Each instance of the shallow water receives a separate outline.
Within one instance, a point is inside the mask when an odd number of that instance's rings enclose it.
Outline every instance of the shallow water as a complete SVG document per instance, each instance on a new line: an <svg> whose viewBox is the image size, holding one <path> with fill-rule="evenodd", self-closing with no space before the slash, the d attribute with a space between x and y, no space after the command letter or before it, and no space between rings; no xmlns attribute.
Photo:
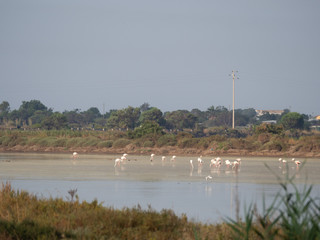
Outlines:
<svg viewBox="0 0 320 240"><path fill-rule="evenodd" d="M241 164L237 170L228 168L224 164L219 168L209 166L211 157L203 157L204 163L200 169L197 164L197 157L177 157L173 163L168 156L165 162L161 162L161 156L156 156L152 163L149 156L141 156L129 155L128 160L119 166L114 167L114 159L120 156L114 155L82 155L74 161L69 154L16 154L0 153L0 180L4 182L9 181L15 189L22 189L44 197L62 197L70 200L69 190L76 189L80 200L92 201L96 199L104 205L120 209L124 207L133 207L139 205L145 209L150 205L154 210L173 209L177 215L186 214L189 219L210 223L220 221L224 218L229 217L235 218L240 206L240 217L243 207L256 202L258 209L262 209L262 201L264 197L267 204L272 202L274 196L280 189L277 177L281 179L296 174L295 183L302 188L305 183L314 185L312 195L319 196L320 190L320 179L318 173L320 159L298 159L305 162L303 168L298 169L290 158L287 165L280 164L277 158L242 158ZM189 160L193 159L194 169L191 170ZM205 177L211 175L212 179L207 182ZM222 160L228 159L232 161L236 158L224 158Z"/></svg>

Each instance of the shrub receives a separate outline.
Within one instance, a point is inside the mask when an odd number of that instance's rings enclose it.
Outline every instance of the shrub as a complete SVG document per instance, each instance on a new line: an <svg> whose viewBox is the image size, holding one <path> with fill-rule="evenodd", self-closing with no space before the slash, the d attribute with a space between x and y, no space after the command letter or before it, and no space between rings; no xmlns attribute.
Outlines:
<svg viewBox="0 0 320 240"><path fill-rule="evenodd" d="M178 143L178 147L183 148L189 148L196 147L199 141L199 139L193 138L185 138L181 139Z"/></svg>
<svg viewBox="0 0 320 240"><path fill-rule="evenodd" d="M263 144L267 143L271 138L271 135L268 133L262 133L258 135L258 141L262 143Z"/></svg>
<svg viewBox="0 0 320 240"><path fill-rule="evenodd" d="M272 141L268 142L262 146L267 150L271 150L282 151L284 149L283 144L281 141L275 140L270 140Z"/></svg>
<svg viewBox="0 0 320 240"><path fill-rule="evenodd" d="M200 138L197 145L199 148L206 149L208 148L210 143L208 139L204 138Z"/></svg>
<svg viewBox="0 0 320 240"><path fill-rule="evenodd" d="M85 142L82 144L86 147L93 147L98 145L99 141L99 140L93 137L89 137L91 138L87 138Z"/></svg>
<svg viewBox="0 0 320 240"><path fill-rule="evenodd" d="M31 220L25 219L20 223L14 222L16 221L11 222L2 220L0 220L0 232L2 235L9 236L15 236L14 240L15 239L61 239L63 234L59 232L53 228L48 226L43 226ZM10 239L12 238L7 238Z"/></svg>
<svg viewBox="0 0 320 240"><path fill-rule="evenodd" d="M144 142L143 147L153 147L155 145L153 141L148 140Z"/></svg>
<svg viewBox="0 0 320 240"><path fill-rule="evenodd" d="M66 147L66 145L67 139L63 138L59 138L57 139L53 142L53 146L56 147Z"/></svg>
<svg viewBox="0 0 320 240"><path fill-rule="evenodd" d="M52 145L56 140L55 138L49 137L45 137L47 138L39 139L39 141L37 141L37 145L41 146L42 147L47 147L52 146Z"/></svg>
<svg viewBox="0 0 320 240"><path fill-rule="evenodd" d="M103 141L98 144L98 147L101 148L111 148L113 145L113 141L111 140L106 140L108 141Z"/></svg>
<svg viewBox="0 0 320 240"><path fill-rule="evenodd" d="M166 146L174 146L178 143L177 142L175 135L171 134L167 134L162 136L157 140L157 146L161 147Z"/></svg>
<svg viewBox="0 0 320 240"><path fill-rule="evenodd" d="M119 139L115 141L114 140L113 147L117 148L121 148L126 147L129 143L130 145L131 141L127 139Z"/></svg>

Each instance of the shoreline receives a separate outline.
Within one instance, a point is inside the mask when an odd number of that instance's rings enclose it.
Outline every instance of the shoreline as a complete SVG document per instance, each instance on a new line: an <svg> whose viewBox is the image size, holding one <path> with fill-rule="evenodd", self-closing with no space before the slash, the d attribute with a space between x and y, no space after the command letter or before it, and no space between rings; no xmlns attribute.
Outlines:
<svg viewBox="0 0 320 240"><path fill-rule="evenodd" d="M0 152L3 153L61 153L65 154L68 153L77 152L80 154L96 154L100 155L105 154L121 154L125 153L135 155L148 155L152 153L159 155L167 155L190 156L195 156L199 155L206 156L215 156L252 157L288 157L311 158L320 158L320 152L296 152L288 151L284 152L274 151L266 151L266 150L258 152L254 151L232 149L228 150L217 150L205 149L207 150L192 148L185 148L183 149L175 147L153 148L137 148L130 146L123 148L105 148L89 147L73 148L67 149L64 147L50 147L28 146L0 147Z"/></svg>

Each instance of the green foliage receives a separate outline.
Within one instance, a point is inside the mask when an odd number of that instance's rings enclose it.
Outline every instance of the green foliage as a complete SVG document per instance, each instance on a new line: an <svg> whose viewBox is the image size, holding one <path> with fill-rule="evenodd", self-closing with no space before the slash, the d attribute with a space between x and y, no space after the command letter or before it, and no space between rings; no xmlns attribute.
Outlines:
<svg viewBox="0 0 320 240"><path fill-rule="evenodd" d="M194 131L179 131L176 133L164 133L159 125L153 122L148 122L132 131L114 131L110 130L106 131L77 131L64 129L58 130L35 131L13 130L0 130L0 146L8 150L13 149L17 146L25 146L25 150L32 149L36 146L40 151L46 148L57 148L66 150L80 148L123 148L131 143L133 152L136 147L146 147L148 148L169 146L183 148L195 148L221 150L225 150L232 149L237 150L258 151L267 150L275 152L284 152L290 150L290 153L295 152L320 152L320 135L304 135L301 131L296 134L292 134L292 131L288 131L281 134L276 134L270 133L270 129L265 130L261 125L260 134L247 135L248 133L238 129L228 129L219 127L210 129L211 132L205 132L207 137L194 137Z"/></svg>
<svg viewBox="0 0 320 240"><path fill-rule="evenodd" d="M291 112L282 116L281 120L280 121L284 128L285 129L289 130L292 129L302 129L304 126L304 119L302 115L296 112Z"/></svg>
<svg viewBox="0 0 320 240"><path fill-rule="evenodd" d="M0 208L0 214L2 217L0 223L0 238L3 239L129 239L181 239L192 240L196 234L198 239L213 239L214 234L230 238L226 224L219 224L217 226L210 226L197 223L189 222L185 214L179 217L171 210L164 209L159 212L157 212L150 207L144 210L139 206L130 209L126 208L119 210L111 208L105 208L95 200L90 203L85 201L80 203L78 197L73 201L64 201L60 198L54 199L39 199L34 196L24 192L15 191L11 189L11 184L3 184L0 194L1 203Z"/></svg>
<svg viewBox="0 0 320 240"><path fill-rule="evenodd" d="M113 145L113 141L111 140L106 140L108 141L103 141L98 144L98 147L101 148L111 148Z"/></svg>
<svg viewBox="0 0 320 240"><path fill-rule="evenodd" d="M151 121L146 121L141 125L138 127L137 127L132 131L128 131L128 137L131 138L140 138L146 135L150 135L151 134L155 136L158 135L162 135L163 133L163 128L159 126L159 124L155 122Z"/></svg>
<svg viewBox="0 0 320 240"><path fill-rule="evenodd" d="M130 144L131 142L130 140L126 139L117 139L119 140L115 140L113 144L113 147L118 148L123 148Z"/></svg>
<svg viewBox="0 0 320 240"><path fill-rule="evenodd" d="M59 113L55 113L50 116L45 118L42 122L41 124L43 128L48 130L55 129L57 130L62 129L67 127L67 119L63 114Z"/></svg>
<svg viewBox="0 0 320 240"><path fill-rule="evenodd" d="M281 189L276 195L270 206L266 207L264 201L262 213L258 213L251 203L248 209L245 209L245 218L244 222L238 220L228 219L227 222L233 232L233 239L295 239L299 240L310 239L320 239L320 208L318 199L315 199L311 197L312 186L305 185L302 191L294 184L295 175L289 178L288 171L287 172L286 179L283 181L280 176L274 173L279 182ZM266 165L266 166L271 172L272 170Z"/></svg>
<svg viewBox="0 0 320 240"><path fill-rule="evenodd" d="M255 127L255 133L258 134L266 133L275 134L282 134L284 130L282 125L274 124L262 124L260 125Z"/></svg>
<svg viewBox="0 0 320 240"><path fill-rule="evenodd" d="M42 225L34 222L34 221L26 219L24 220L20 223L5 221L0 219L0 236L11 236L15 238L13 239L62 239L62 235L63 234L51 227L46 226L42 226ZM70 237L72 236L68 234L69 238Z"/></svg>
<svg viewBox="0 0 320 240"><path fill-rule="evenodd" d="M143 123L150 122L156 122L158 125L163 126L165 125L165 119L163 117L163 113L157 108L154 107L142 112L139 119L139 122L143 124Z"/></svg>
<svg viewBox="0 0 320 240"><path fill-rule="evenodd" d="M178 147L183 148L191 148L197 146L198 142L199 144L199 139L195 138L183 138L179 140L178 143Z"/></svg>
<svg viewBox="0 0 320 240"><path fill-rule="evenodd" d="M145 142L144 140L143 147L148 147L146 148L150 147L153 147L155 145L153 141L147 140Z"/></svg>
<svg viewBox="0 0 320 240"><path fill-rule="evenodd" d="M136 127L140 114L140 109L138 108L134 108L130 106L129 107L121 110L116 111L111 113L111 115L107 121L107 126L110 128L130 129L134 129Z"/></svg>
<svg viewBox="0 0 320 240"><path fill-rule="evenodd" d="M175 111L168 113L165 114L165 118L167 122L167 128L170 129L179 129L181 130L185 128L194 128L195 124L197 120L196 116L195 116L187 111L185 110L177 110L179 111Z"/></svg>
<svg viewBox="0 0 320 240"><path fill-rule="evenodd" d="M270 141L267 142L263 145L266 150L285 151L283 150L286 150L288 148L287 144L285 140L276 136L275 136L271 138Z"/></svg>
<svg viewBox="0 0 320 240"><path fill-rule="evenodd" d="M174 134L166 134L158 138L157 142L157 146L159 147L168 146L175 146L177 142L176 137Z"/></svg>

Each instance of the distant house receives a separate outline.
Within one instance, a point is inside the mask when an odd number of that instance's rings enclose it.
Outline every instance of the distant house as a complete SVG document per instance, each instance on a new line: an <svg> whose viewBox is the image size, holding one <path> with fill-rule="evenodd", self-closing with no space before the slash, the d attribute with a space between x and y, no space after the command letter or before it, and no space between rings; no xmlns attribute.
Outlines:
<svg viewBox="0 0 320 240"><path fill-rule="evenodd" d="M264 115L268 113L271 114L280 115L285 111L283 110L255 110L257 115L257 117Z"/></svg>
<svg viewBox="0 0 320 240"><path fill-rule="evenodd" d="M275 120L268 120L266 121L262 121L262 123L267 124L275 124L278 122Z"/></svg>
<svg viewBox="0 0 320 240"><path fill-rule="evenodd" d="M320 115L319 115L315 117L316 120L320 120Z"/></svg>

